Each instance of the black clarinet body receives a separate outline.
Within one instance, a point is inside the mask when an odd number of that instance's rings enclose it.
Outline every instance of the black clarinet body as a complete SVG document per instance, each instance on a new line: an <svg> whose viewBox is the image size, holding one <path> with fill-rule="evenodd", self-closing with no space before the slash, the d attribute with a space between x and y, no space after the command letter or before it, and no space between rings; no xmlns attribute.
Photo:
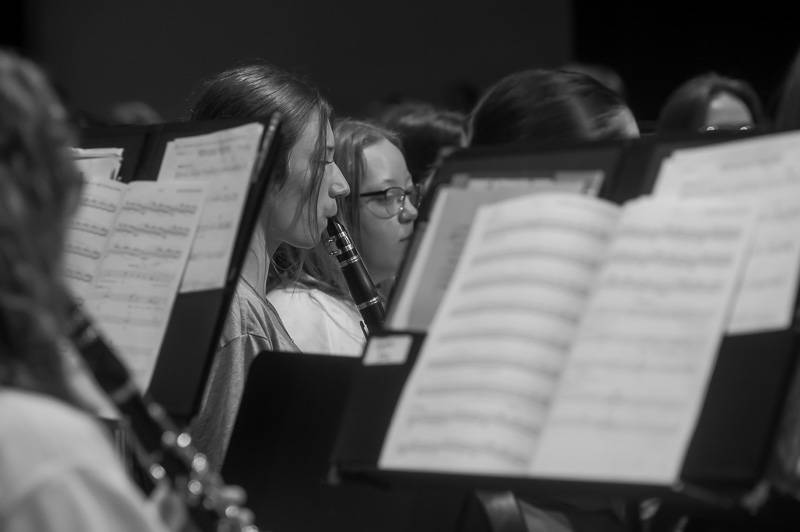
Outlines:
<svg viewBox="0 0 800 532"><path fill-rule="evenodd" d="M382 329L385 315L382 299L363 262L361 257L344 225L336 217L328 219L327 232L329 236L327 243L329 253L336 258L349 289L351 295L368 329L373 333Z"/></svg>
<svg viewBox="0 0 800 532"><path fill-rule="evenodd" d="M146 473L144 480L151 484L141 487L146 491L154 487L156 481L165 478L181 491L192 522L201 530L210 532L218 530L220 524L224 519L227 528L244 532L258 532L256 527L249 523L252 517L250 511L229 503L220 490L225 486L219 475L210 470L206 457L193 446L191 435L177 428L163 408L146 394L139 391L126 367L78 305L73 305L70 315L70 338L98 383L119 410L132 433L133 439L132 445L136 462Z"/></svg>

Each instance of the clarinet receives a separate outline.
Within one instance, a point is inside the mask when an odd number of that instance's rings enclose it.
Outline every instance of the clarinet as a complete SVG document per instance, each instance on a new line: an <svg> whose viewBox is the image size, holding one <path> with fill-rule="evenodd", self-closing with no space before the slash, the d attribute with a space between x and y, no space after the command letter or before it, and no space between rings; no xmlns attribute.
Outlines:
<svg viewBox="0 0 800 532"><path fill-rule="evenodd" d="M336 257L352 297L369 331L375 332L381 330L385 315L382 300L350 236L341 222L337 218L333 217L328 220L327 231L329 237L326 241L329 253Z"/></svg>
<svg viewBox="0 0 800 532"><path fill-rule="evenodd" d="M251 523L252 513L247 509L227 503L221 493L224 483L219 475L210 470L206 457L193 446L191 437L187 432L179 430L162 407L146 394L140 393L128 370L79 306L72 303L69 314L70 329L69 337L93 374L97 382L122 414L132 433L134 455L148 476L151 489L156 481L166 478L176 487L179 482L193 523L202 531L216 531L223 520L234 530L245 532L259 532Z"/></svg>

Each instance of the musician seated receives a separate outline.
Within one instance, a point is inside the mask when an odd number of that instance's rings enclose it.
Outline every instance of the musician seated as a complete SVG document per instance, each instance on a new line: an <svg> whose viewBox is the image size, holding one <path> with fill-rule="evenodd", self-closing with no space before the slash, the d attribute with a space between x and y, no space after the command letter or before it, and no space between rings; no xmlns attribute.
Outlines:
<svg viewBox="0 0 800 532"><path fill-rule="evenodd" d="M419 202L419 189L413 183L397 138L393 133L367 122L346 119L337 122L334 129L335 145L334 159L349 183L351 195L341 200L339 216L346 225L367 269L382 298L387 295L412 235ZM276 307L290 335L303 352L322 353L360 356L366 336L361 326L361 318L335 259L329 255L323 244L309 253L287 246L280 248L274 259L280 273L269 281L268 299Z"/></svg>
<svg viewBox="0 0 800 532"><path fill-rule="evenodd" d="M207 454L213 470L219 468L223 461L240 403L248 370L254 358L264 350L297 351L298 347L287 332L277 312L265 297L268 274L274 253L284 242L300 248L312 248L319 243L328 219L337 213L337 197L349 193L348 186L333 159L333 135L329 120L331 109L316 87L305 80L270 64L258 62L233 68L214 75L203 83L194 95L190 116L195 120L238 118L243 119L263 119L277 113L283 118L274 141L276 162L237 286L220 337L199 414L192 422L191 431L199 448Z"/></svg>
<svg viewBox="0 0 800 532"><path fill-rule="evenodd" d="M66 153L77 137L67 124L67 114L39 69L28 61L0 50L0 267L0 529L6 532L29 531L103 532L116 531L159 531L168 529L156 505L148 500L129 479L104 430L97 421L93 404L100 393L68 345L69 323L69 298L62 269L64 245L68 223L77 207L83 180ZM173 511L176 530L185 519Z"/></svg>
<svg viewBox="0 0 800 532"><path fill-rule="evenodd" d="M634 138L639 136L639 129L633 114L621 96L590 76L577 72L541 69L533 69L510 74L497 82L487 90L471 113L469 127L469 146L494 146L521 142L550 143L567 143Z"/></svg>
<svg viewBox="0 0 800 532"><path fill-rule="evenodd" d="M713 72L708 72L685 81L669 95L659 114L657 125L657 133L685 133L748 130L756 127L765 128L768 122L761 100L751 84L744 80L723 76Z"/></svg>
<svg viewBox="0 0 800 532"><path fill-rule="evenodd" d="M571 143L632 138L638 137L639 131L633 114L620 95L584 73L558 70L534 69L511 74L498 81L485 92L470 115L469 146L496 146L522 142L539 143ZM580 497L548 502L546 506L535 508L523 503L523 513L527 521L536 521L533 517L568 523L568 529L574 532L615 532L625 529L624 501L590 497ZM559 529L552 522L541 529Z"/></svg>

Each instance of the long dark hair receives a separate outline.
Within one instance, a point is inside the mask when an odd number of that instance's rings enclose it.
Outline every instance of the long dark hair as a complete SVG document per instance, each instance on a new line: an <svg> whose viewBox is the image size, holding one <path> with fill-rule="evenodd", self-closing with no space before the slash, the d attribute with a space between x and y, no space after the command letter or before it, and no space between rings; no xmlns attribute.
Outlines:
<svg viewBox="0 0 800 532"><path fill-rule="evenodd" d="M421 184L436 167L444 154L464 146L466 139L466 116L458 112L440 109L426 103L406 102L389 107L378 119L379 123L397 134L401 141L406 162L414 182Z"/></svg>
<svg viewBox="0 0 800 532"><path fill-rule="evenodd" d="M275 141L277 155L275 168L271 177L270 187L279 188L285 185L288 175L287 169L290 150L295 145L312 116L317 112L318 120L318 133L314 153L311 159L312 177L309 181L307 196L312 204L316 204L324 175L324 157L327 140L327 126L331 117L331 108L316 87L303 78L264 62L255 62L229 69L213 76L202 83L193 93L190 103L189 120L206 120L232 118L249 119L266 119L276 112L281 114L282 119ZM316 209L309 209L310 225L317 226Z"/></svg>
<svg viewBox="0 0 800 532"><path fill-rule="evenodd" d="M487 90L471 113L469 127L469 146L497 145L528 141L567 142L586 140L619 139L628 137L627 131L621 128L618 119L620 113L628 108L621 96L591 77L582 73L542 69L535 69L515 73L501 79Z"/></svg>
<svg viewBox="0 0 800 532"><path fill-rule="evenodd" d="M66 112L40 70L32 63L9 53L0 51L0 385L41 392L78 405L67 382L61 349L67 330L67 295L63 275L63 255L67 225L78 204L82 180L67 151L68 146L75 145L75 135L68 125Z"/></svg>

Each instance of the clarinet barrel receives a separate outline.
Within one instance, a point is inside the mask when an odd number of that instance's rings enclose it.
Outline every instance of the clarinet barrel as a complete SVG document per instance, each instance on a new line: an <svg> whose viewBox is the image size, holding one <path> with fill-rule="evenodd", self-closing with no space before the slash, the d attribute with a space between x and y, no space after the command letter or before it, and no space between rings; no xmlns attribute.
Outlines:
<svg viewBox="0 0 800 532"><path fill-rule="evenodd" d="M367 327L373 333L382 329L385 314L382 299L344 225L337 218L330 218L327 227L329 237L327 241L329 253L336 257L352 297Z"/></svg>

